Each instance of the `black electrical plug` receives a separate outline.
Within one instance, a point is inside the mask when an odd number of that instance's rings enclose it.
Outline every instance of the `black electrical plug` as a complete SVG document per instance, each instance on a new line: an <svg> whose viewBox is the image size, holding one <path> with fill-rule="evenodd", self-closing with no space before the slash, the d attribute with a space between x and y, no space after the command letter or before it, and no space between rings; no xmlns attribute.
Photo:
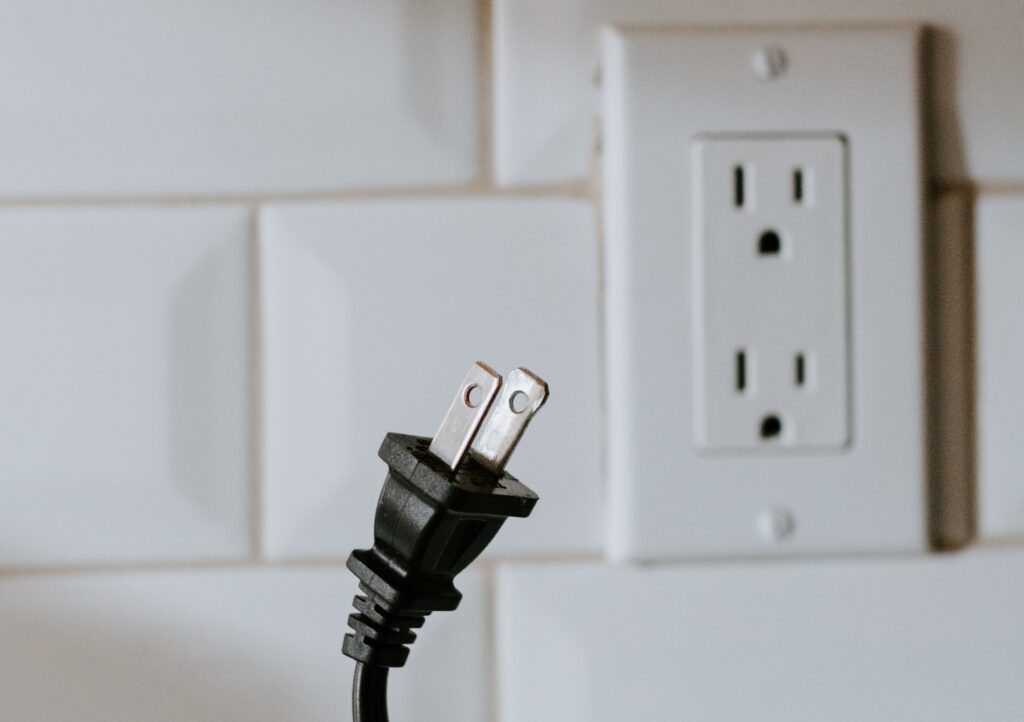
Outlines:
<svg viewBox="0 0 1024 722"><path fill-rule="evenodd" d="M386 681L388 668L404 666L415 632L431 612L455 610L462 598L453 578L481 553L508 517L528 517L539 497L503 469L530 420L548 398L547 384L526 369L514 369L506 380L480 361L469 370L434 439L388 432L378 454L389 468L376 510L373 548L353 551L346 565L359 578L361 594L354 598L355 611L347 622L353 632L344 638L343 653L357 661L353 690L353 719L357 722L386 722Z"/></svg>

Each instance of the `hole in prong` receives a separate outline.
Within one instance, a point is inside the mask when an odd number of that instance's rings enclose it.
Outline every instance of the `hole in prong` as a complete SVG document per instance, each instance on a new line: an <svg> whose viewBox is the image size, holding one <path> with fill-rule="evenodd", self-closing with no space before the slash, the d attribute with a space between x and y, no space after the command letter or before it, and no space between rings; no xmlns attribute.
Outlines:
<svg viewBox="0 0 1024 722"><path fill-rule="evenodd" d="M514 413L519 414L523 413L526 409L528 404L528 398L526 393L522 391L516 391L510 396L509 403L510 408Z"/></svg>
<svg viewBox="0 0 1024 722"><path fill-rule="evenodd" d="M765 440L775 439L781 434L782 428L782 424L781 419L776 415L772 414L763 418L760 427L760 437Z"/></svg>
<svg viewBox="0 0 1024 722"><path fill-rule="evenodd" d="M736 390L741 393L745 391L747 386L747 356L745 351L741 349L736 352L735 357L735 380Z"/></svg>
<svg viewBox="0 0 1024 722"><path fill-rule="evenodd" d="M745 168L741 165L736 165L733 174L734 190L734 205L738 208L743 208L745 203Z"/></svg>
<svg viewBox="0 0 1024 722"><path fill-rule="evenodd" d="M470 408L476 408L481 403L483 396L483 391L478 384L471 384L464 390L463 398L466 405Z"/></svg>

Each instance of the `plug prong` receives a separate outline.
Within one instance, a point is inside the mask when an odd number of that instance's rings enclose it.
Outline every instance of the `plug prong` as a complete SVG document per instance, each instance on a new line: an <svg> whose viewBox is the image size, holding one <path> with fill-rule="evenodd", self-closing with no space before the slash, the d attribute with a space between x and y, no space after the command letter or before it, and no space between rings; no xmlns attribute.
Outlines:
<svg viewBox="0 0 1024 722"><path fill-rule="evenodd" d="M533 416L545 402L548 396L548 386L546 382L525 368L518 368L509 373L499 396L472 443L470 449L471 456L494 473L501 473Z"/></svg>
<svg viewBox="0 0 1024 722"><path fill-rule="evenodd" d="M453 470L457 468L468 448L473 441L502 383L502 377L483 362L478 361L468 371L440 426L429 447L429 451L435 456L443 461Z"/></svg>

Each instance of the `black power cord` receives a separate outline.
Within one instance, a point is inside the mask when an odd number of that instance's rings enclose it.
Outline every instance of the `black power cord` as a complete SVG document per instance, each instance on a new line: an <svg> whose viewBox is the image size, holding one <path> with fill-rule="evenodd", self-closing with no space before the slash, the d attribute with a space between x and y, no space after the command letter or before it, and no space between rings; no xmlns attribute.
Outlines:
<svg viewBox="0 0 1024 722"><path fill-rule="evenodd" d="M387 681L389 668L404 666L417 629L431 612L456 610L462 595L454 586L454 577L481 553L508 517L528 517L539 497L503 469L529 422L548 397L547 384L526 369L514 369L506 380L480 361L469 370L435 438L387 433L378 455L390 467L376 508L373 548L353 551L346 564L361 582L347 626L354 630L344 638L343 653L357 661L353 683L353 722L387 722Z"/></svg>

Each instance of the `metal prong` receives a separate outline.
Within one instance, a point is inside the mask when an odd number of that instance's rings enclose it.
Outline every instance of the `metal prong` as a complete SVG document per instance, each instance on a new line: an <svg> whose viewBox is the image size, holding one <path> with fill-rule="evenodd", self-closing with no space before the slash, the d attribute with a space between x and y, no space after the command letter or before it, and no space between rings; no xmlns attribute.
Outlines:
<svg viewBox="0 0 1024 722"><path fill-rule="evenodd" d="M509 373L500 395L469 449L471 456L494 473L501 473L532 417L548 398L548 384L525 368L519 368Z"/></svg>
<svg viewBox="0 0 1024 722"><path fill-rule="evenodd" d="M429 446L429 451L448 465L453 471L458 466L476 434L502 383L502 377L487 365L479 361L470 368L458 390L437 433Z"/></svg>

